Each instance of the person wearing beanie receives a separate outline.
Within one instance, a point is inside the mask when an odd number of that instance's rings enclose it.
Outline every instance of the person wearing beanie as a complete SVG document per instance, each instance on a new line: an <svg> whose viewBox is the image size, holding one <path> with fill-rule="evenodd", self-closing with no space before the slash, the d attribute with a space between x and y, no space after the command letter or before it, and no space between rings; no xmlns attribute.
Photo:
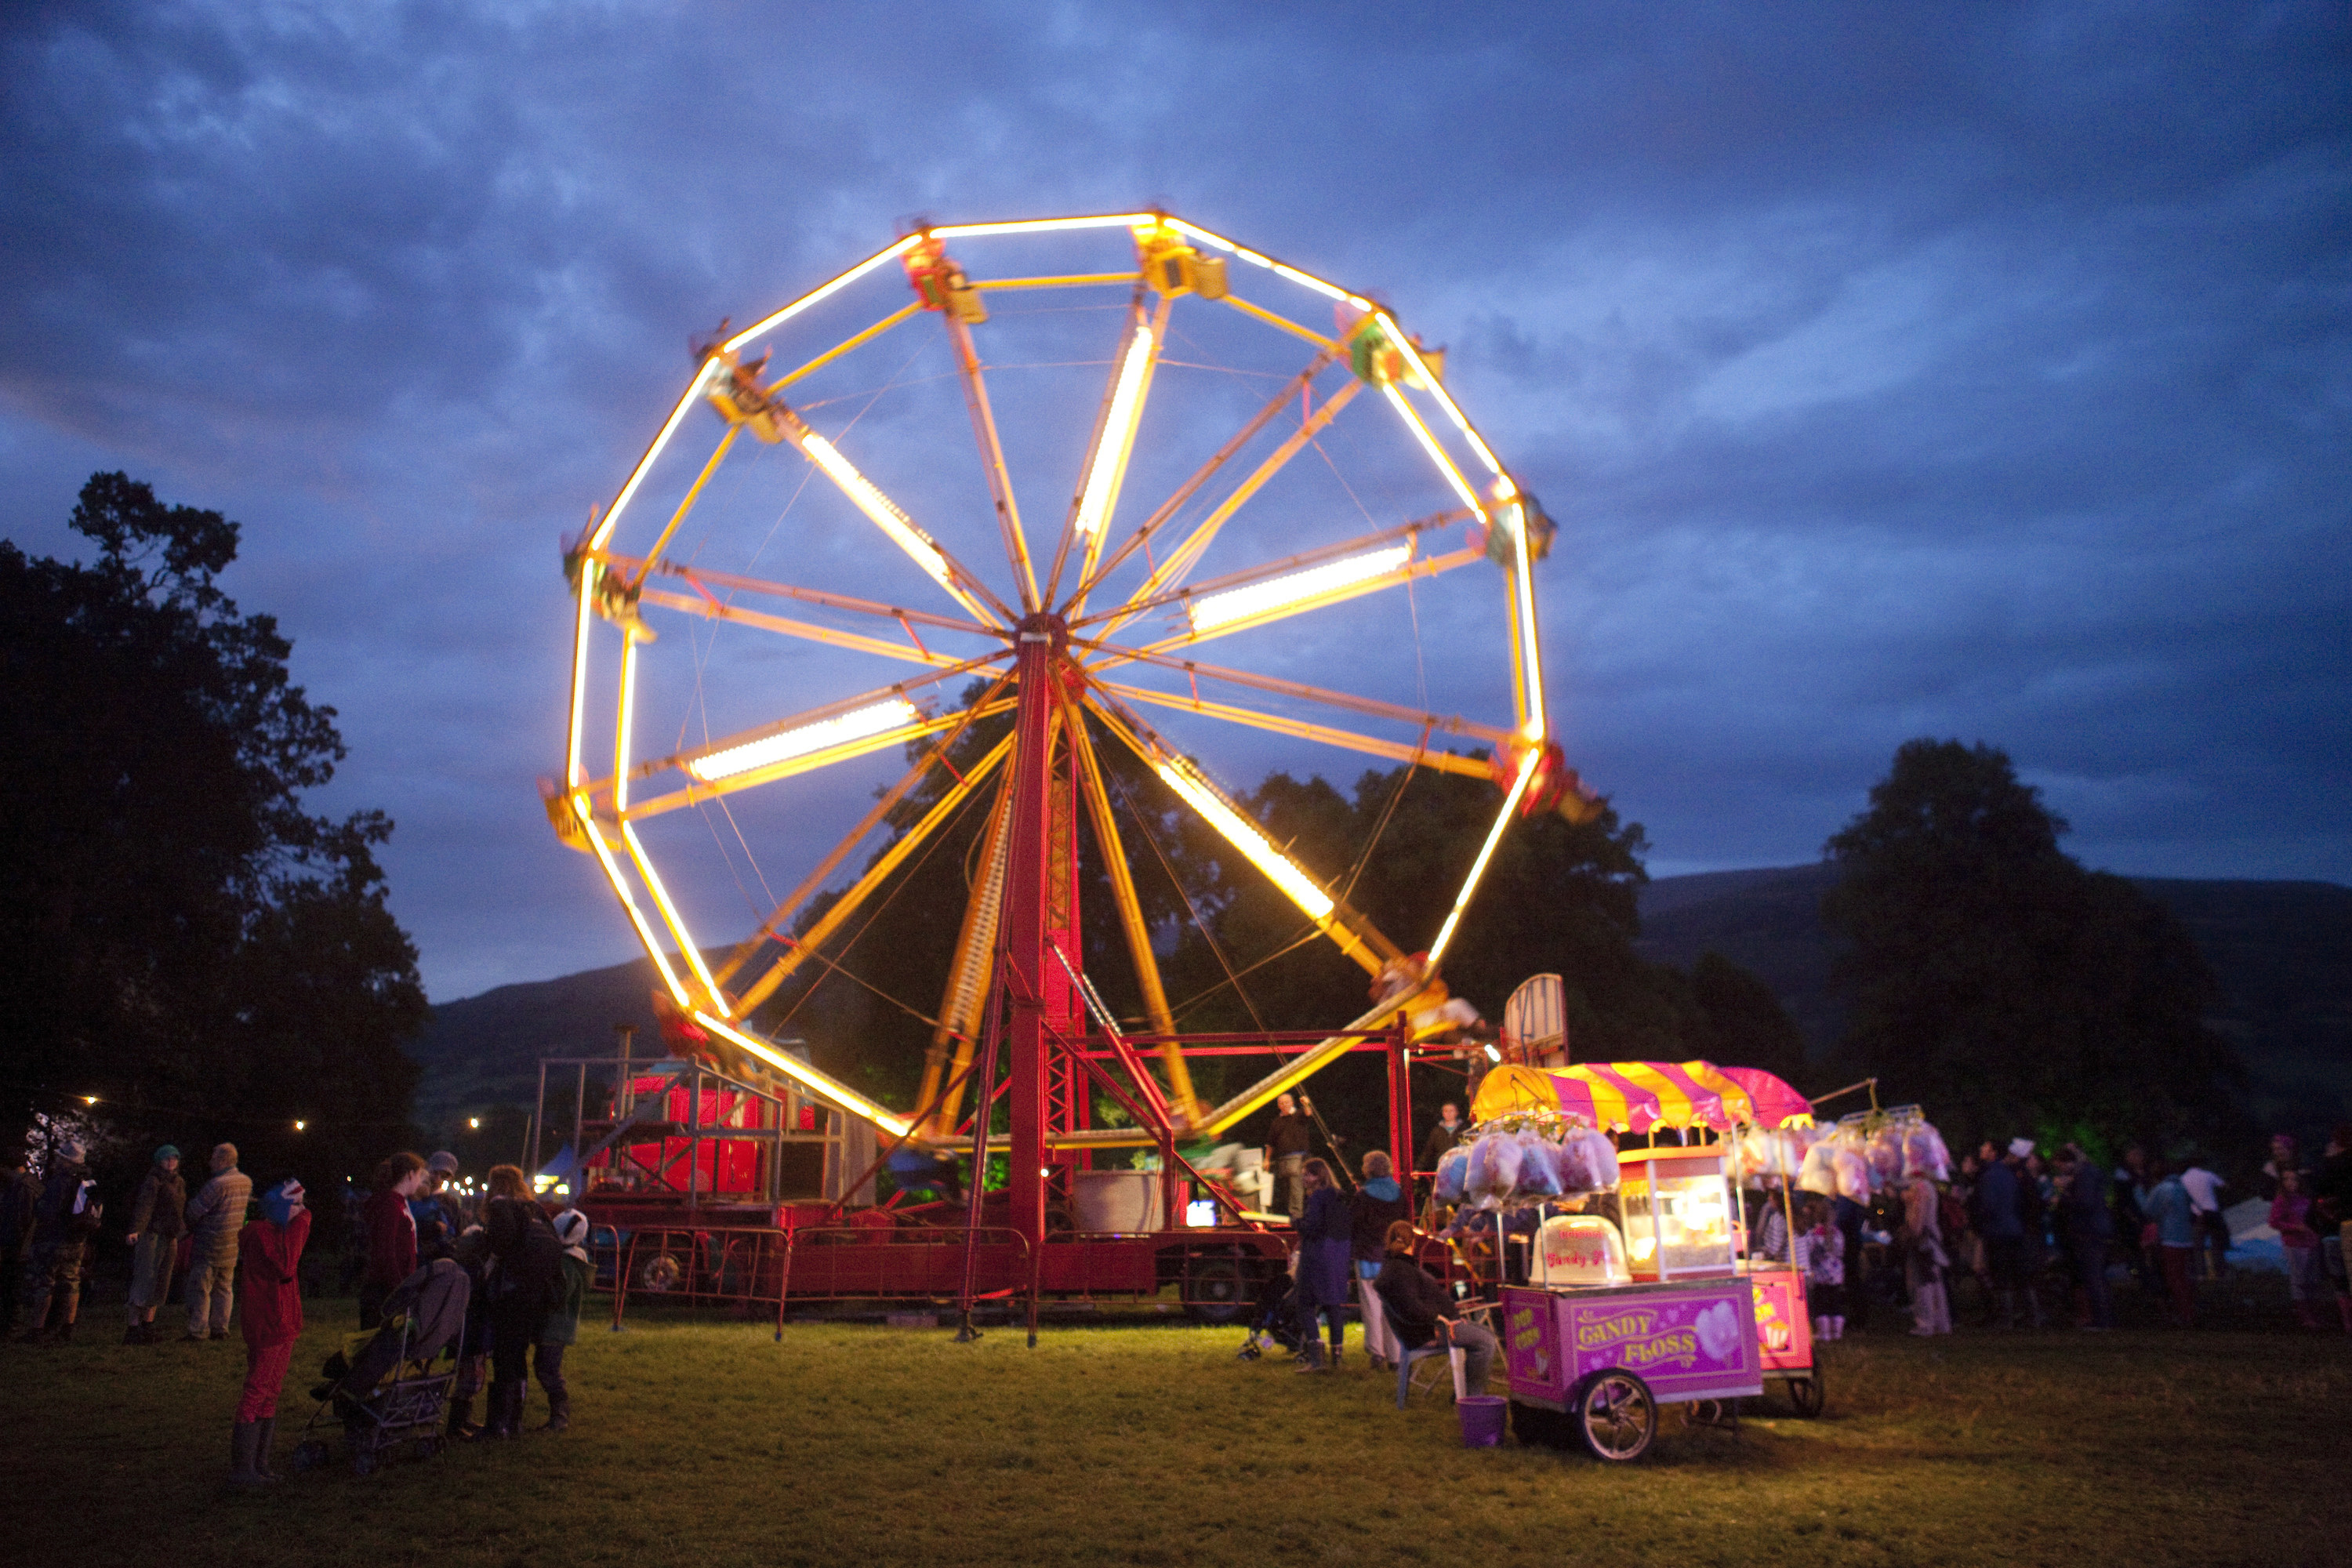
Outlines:
<svg viewBox="0 0 2352 1568"><path fill-rule="evenodd" d="M124 1344L155 1343L153 1322L157 1308L167 1299L179 1238L184 1229L186 1196L184 1180L179 1174L180 1153L174 1145L165 1144L156 1150L152 1163L137 1193L126 1238L133 1247L132 1271L127 1298L128 1320Z"/></svg>
<svg viewBox="0 0 2352 1568"><path fill-rule="evenodd" d="M569 1207L556 1215L551 1225L562 1249L560 1284L532 1341L532 1370L549 1400L550 1415L542 1430L560 1433L569 1426L570 1401L562 1366L566 1347L576 1342L583 1302L592 1277L592 1265L585 1247L591 1225L584 1213Z"/></svg>
<svg viewBox="0 0 2352 1568"><path fill-rule="evenodd" d="M0 1337L12 1335L16 1325L24 1265L29 1252L41 1185L27 1171L28 1156L20 1146L0 1152Z"/></svg>
<svg viewBox="0 0 2352 1568"><path fill-rule="evenodd" d="M58 1321L52 1336L58 1343L70 1342L78 1312L82 1266L87 1241L99 1226L102 1213L85 1163L86 1148L79 1141L68 1138L53 1145L35 1215L35 1226L22 1276L26 1311L21 1337L30 1340L42 1334L55 1300Z"/></svg>
<svg viewBox="0 0 2352 1568"><path fill-rule="evenodd" d="M456 1154L446 1150L435 1152L425 1162L425 1175L421 1186L408 1200L417 1238L417 1259L420 1264L452 1256L455 1242L467 1226L455 1185L460 1165Z"/></svg>
<svg viewBox="0 0 2352 1568"><path fill-rule="evenodd" d="M239 1254L238 1239L252 1193L251 1180L237 1169L238 1152L233 1143L222 1142L215 1148L210 1158L211 1177L185 1208L186 1226L193 1239L189 1271L184 1288L187 1310L186 1340L226 1339L234 1305L233 1285Z"/></svg>
<svg viewBox="0 0 2352 1568"><path fill-rule="evenodd" d="M248 1371L233 1425L231 1486L248 1488L278 1480L268 1465L277 1403L303 1322L298 1268L311 1223L300 1181L291 1175L270 1184L260 1198L261 1218L241 1228L238 1239L238 1286L242 1307L241 1328L248 1350Z"/></svg>

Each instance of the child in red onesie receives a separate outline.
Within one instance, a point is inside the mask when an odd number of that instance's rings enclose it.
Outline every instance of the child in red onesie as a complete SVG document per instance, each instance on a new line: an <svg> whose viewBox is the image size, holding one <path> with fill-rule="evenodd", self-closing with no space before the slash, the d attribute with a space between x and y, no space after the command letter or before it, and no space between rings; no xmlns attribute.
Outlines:
<svg viewBox="0 0 2352 1568"><path fill-rule="evenodd" d="M261 1221L245 1226L239 1237L237 1281L243 1331L248 1349L248 1372L233 1427L231 1486L259 1486L279 1479L267 1468L277 1403L303 1321L297 1268L311 1224L299 1181L289 1176L270 1185L260 1197Z"/></svg>

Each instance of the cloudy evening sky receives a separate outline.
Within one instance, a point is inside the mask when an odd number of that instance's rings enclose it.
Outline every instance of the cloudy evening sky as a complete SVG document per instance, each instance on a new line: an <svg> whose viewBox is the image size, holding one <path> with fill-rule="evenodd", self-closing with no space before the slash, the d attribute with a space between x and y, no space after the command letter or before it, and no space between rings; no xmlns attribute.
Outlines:
<svg viewBox="0 0 2352 1568"><path fill-rule="evenodd" d="M593 867L548 834L532 781L561 768L568 622L559 543L611 495L684 384L689 335L763 313L923 221L1166 208L1381 299L1449 357L1447 384L1562 526L1539 577L1551 697L1570 759L1652 837L1654 875L1811 859L1909 736L1995 742L2070 820L2087 864L2140 875L2352 879L2352 27L2341 5L907 5L26 3L0 16L0 533L41 554L78 552L63 522L89 472L118 468L245 524L230 591L294 637L297 679L340 712L351 755L321 805L385 807L400 823L386 865L435 1000L617 961L635 947ZM1277 763L1352 779L1357 759L1250 751L1232 784Z"/></svg>

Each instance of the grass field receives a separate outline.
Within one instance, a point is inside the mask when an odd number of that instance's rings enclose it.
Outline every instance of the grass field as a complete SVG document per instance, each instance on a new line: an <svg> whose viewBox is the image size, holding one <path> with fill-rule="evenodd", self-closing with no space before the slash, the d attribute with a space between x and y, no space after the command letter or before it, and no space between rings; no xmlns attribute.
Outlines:
<svg viewBox="0 0 2352 1568"><path fill-rule="evenodd" d="M341 1465L250 1497L225 1493L227 1428L244 1363L242 1342L121 1348L111 1312L73 1347L0 1346L8 1413L6 1560L22 1563L320 1564L1132 1563L2088 1563L2290 1565L2352 1562L2352 1342L2337 1336L2239 1329L1961 1335L1930 1343L1891 1331L1827 1347L1828 1407L1819 1421L1754 1405L1737 1433L1685 1426L1670 1406L1650 1456L1626 1468L1541 1449L1464 1450L1449 1400L1425 1394L1402 1414L1355 1347L1337 1375L1297 1375L1279 1360L1237 1362L1238 1331L1156 1325L1047 1328L1034 1352L1010 1328L960 1347L944 1332L834 1324L758 1325L635 1319L625 1334L588 1331L573 1353L573 1430L467 1447L355 1479ZM319 1302L279 1417L278 1469L310 1406L300 1394L350 1309Z"/></svg>

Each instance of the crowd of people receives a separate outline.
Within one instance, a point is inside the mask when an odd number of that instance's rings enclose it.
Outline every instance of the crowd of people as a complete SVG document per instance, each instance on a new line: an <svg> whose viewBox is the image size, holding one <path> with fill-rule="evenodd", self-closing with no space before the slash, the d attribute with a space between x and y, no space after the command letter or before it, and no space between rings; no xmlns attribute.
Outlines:
<svg viewBox="0 0 2352 1568"><path fill-rule="evenodd" d="M456 1155L443 1151L427 1159L404 1152L383 1160L370 1188L346 1197L341 1286L357 1293L361 1326L393 1340L413 1327L404 1312L438 1264L465 1279L463 1321L450 1346L457 1366L445 1434L457 1439L515 1437L523 1428L530 1378L536 1376L549 1402L545 1431L565 1430L572 1409L562 1365L591 1278L585 1215L572 1208L551 1215L532 1195L519 1166L493 1166L478 1199L466 1194ZM304 1324L302 1301L312 1216L301 1182L289 1173L257 1184L239 1168L236 1146L224 1142L211 1151L207 1178L191 1196L176 1145L160 1145L136 1189L122 1237L131 1254L124 1345L224 1341L237 1327L247 1349L247 1373L231 1420L231 1485L257 1488L279 1479L271 1466L277 1405ZM70 1343L79 1318L86 1259L107 1224L83 1143L68 1137L48 1145L37 1179L25 1149L0 1157L0 1338ZM177 1278L185 1311L185 1332L175 1336L156 1327ZM473 1424L473 1404L488 1390L485 1424Z"/></svg>
<svg viewBox="0 0 2352 1568"><path fill-rule="evenodd" d="M2230 1270L2224 1180L2196 1157L2164 1160L2136 1145L2112 1168L2073 1142L2045 1158L2033 1139L2019 1137L1966 1156L1948 1184L1917 1174L1866 1203L1824 1194L1751 1192L1743 1215L1753 1257L1789 1265L1803 1275L1813 1338L1832 1342L1868 1324L1873 1308L1906 1310L1913 1335L1953 1333L1955 1286L1971 1287L1978 1327L2027 1331L2063 1325L2097 1332L2116 1326L2111 1272L2123 1264L2176 1326L2197 1321L2199 1281ZM1431 1241L1457 1244L1464 1255L1492 1260L1493 1283L1510 1281L1538 1222L1535 1211L1423 1210L1383 1152L1363 1156L1361 1183L1343 1194L1328 1163L1297 1151L1296 1187L1284 1184L1299 1243L1290 1286L1300 1372L1339 1367L1350 1309L1363 1324L1367 1354L1377 1371L1436 1341L1465 1352L1467 1383L1482 1388L1496 1348L1473 1303L1460 1300L1420 1263ZM2352 1125L2340 1125L2315 1165L2301 1163L2293 1136L2275 1136L2259 1181L2284 1255L2291 1303L2300 1325L2352 1331L2352 1292L2343 1237L2352 1226ZM1429 1169L1468 1131L1449 1103L1420 1153Z"/></svg>

